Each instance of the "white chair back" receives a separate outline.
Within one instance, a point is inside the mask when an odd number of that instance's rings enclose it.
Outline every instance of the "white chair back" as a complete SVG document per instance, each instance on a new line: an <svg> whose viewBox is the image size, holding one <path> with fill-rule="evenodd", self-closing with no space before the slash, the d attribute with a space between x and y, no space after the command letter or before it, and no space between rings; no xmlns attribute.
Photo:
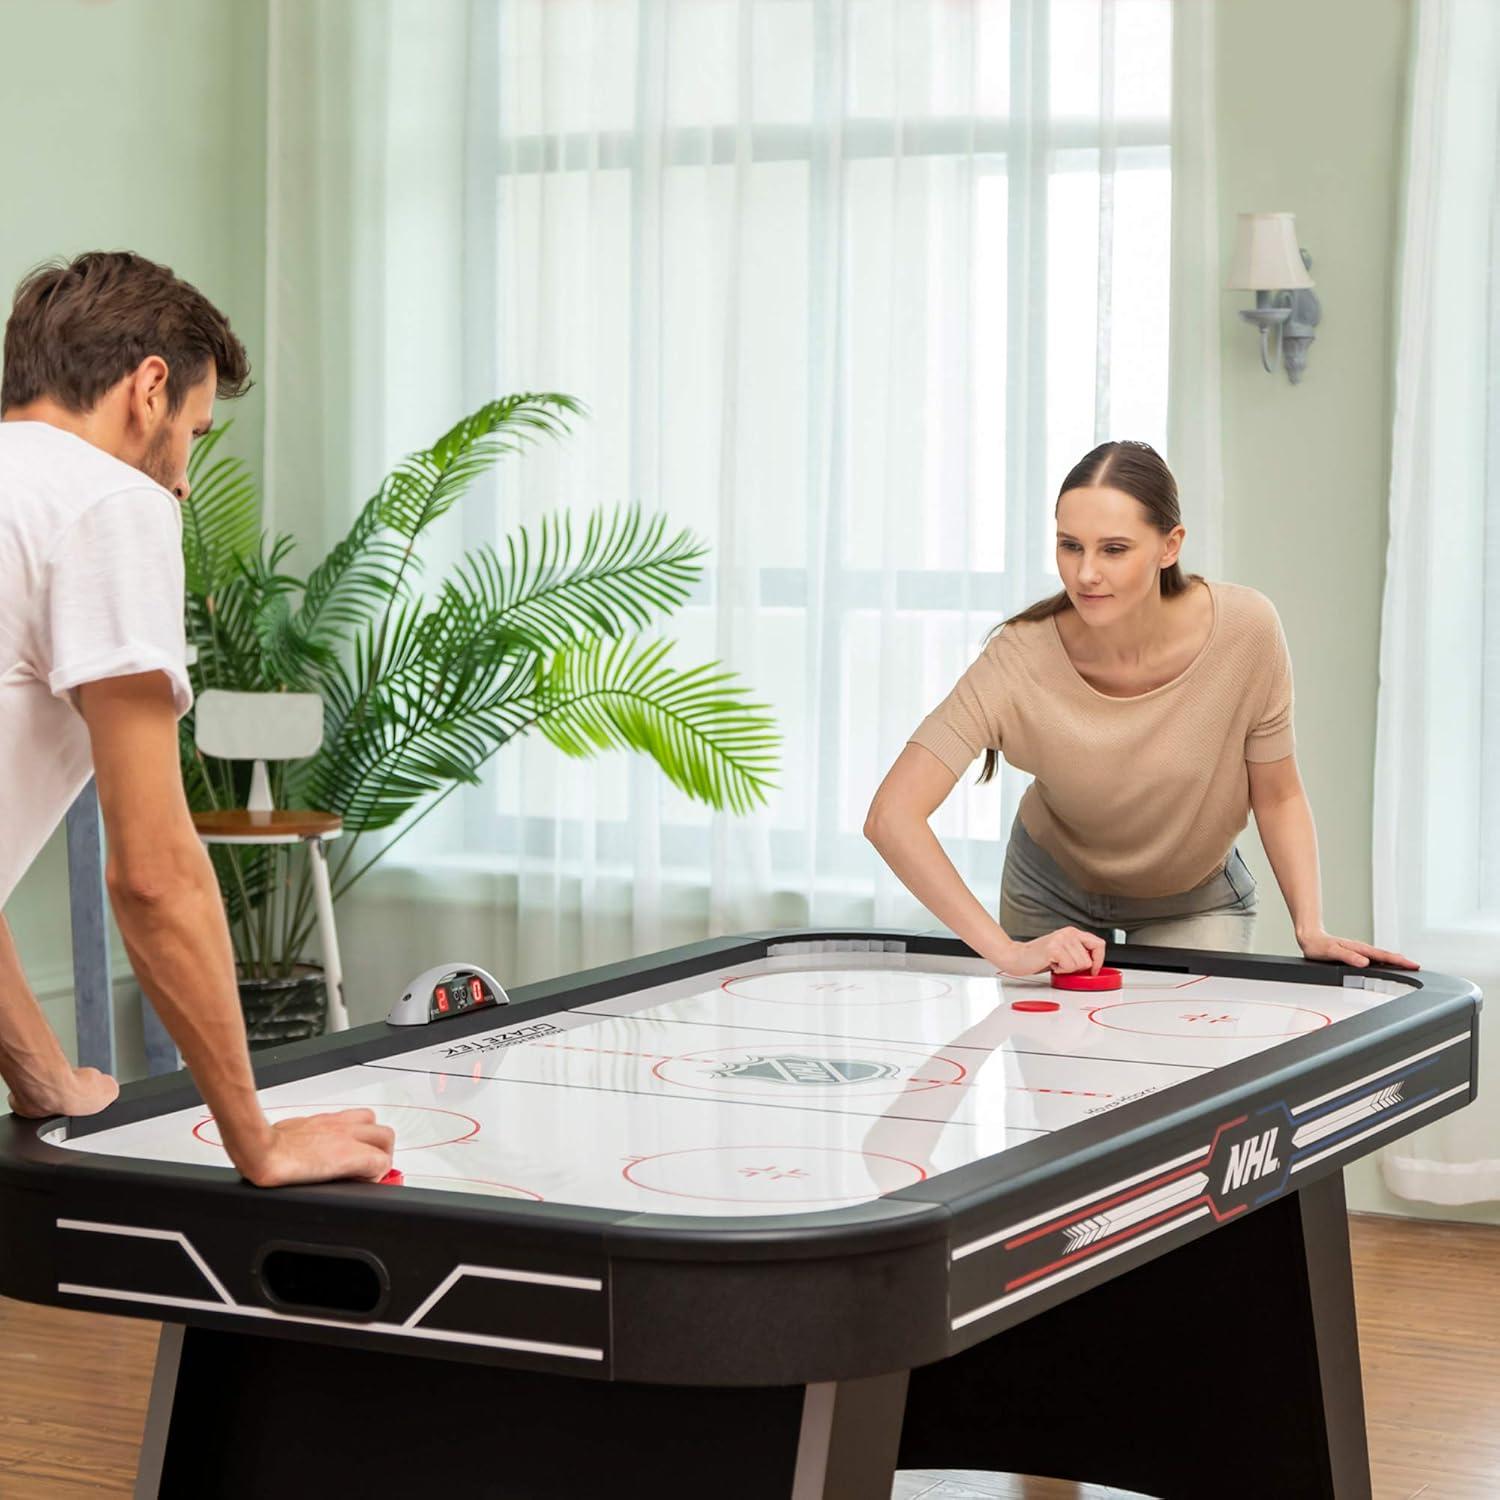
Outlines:
<svg viewBox="0 0 1500 1500"><path fill-rule="evenodd" d="M195 742L203 753L225 759L255 761L247 807L251 811L270 811L272 806L265 761L306 758L317 751L323 739L323 701L318 694L239 692L209 688L197 697L195 717Z"/></svg>
<svg viewBox="0 0 1500 1500"><path fill-rule="evenodd" d="M195 737L198 747L206 754L233 760L288 760L309 757L321 746L323 734L323 701L318 694L235 692L209 688L199 695L196 706Z"/></svg>

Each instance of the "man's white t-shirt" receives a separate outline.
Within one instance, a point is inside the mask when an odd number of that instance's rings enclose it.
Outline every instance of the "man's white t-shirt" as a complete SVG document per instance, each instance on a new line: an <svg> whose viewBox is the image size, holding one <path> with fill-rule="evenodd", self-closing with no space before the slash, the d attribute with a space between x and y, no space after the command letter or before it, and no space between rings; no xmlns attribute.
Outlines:
<svg viewBox="0 0 1500 1500"><path fill-rule="evenodd" d="M179 717L192 705L185 650L181 511L175 497L141 472L77 436L43 422L0 422L0 907L4 904L91 775L90 742L85 724L73 703L72 690L86 682L160 669L172 681Z"/></svg>

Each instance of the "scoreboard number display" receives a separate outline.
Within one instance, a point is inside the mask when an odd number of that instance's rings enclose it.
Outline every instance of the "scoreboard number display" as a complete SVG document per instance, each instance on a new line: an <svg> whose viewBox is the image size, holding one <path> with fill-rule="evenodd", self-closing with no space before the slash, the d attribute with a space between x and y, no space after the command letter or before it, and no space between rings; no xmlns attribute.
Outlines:
<svg viewBox="0 0 1500 1500"><path fill-rule="evenodd" d="M388 1013L387 1022L392 1025L424 1025L482 1009L510 1004L509 997L503 987L486 971L477 965L451 962L427 969L411 981Z"/></svg>

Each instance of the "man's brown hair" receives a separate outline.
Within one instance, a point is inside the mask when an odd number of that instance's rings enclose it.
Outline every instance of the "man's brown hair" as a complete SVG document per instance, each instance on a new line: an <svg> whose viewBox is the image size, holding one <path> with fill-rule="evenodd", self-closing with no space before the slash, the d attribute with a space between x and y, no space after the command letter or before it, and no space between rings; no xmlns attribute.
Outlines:
<svg viewBox="0 0 1500 1500"><path fill-rule="evenodd" d="M241 395L250 388L248 356L225 317L193 286L175 276L171 269L132 252L85 252L68 263L54 262L37 267L20 282L5 333L3 377L0 381L0 413L46 396L78 414L91 410L106 392L152 354L161 357L168 366L167 400L170 413L178 412L189 390L205 378L212 364L221 400Z"/></svg>

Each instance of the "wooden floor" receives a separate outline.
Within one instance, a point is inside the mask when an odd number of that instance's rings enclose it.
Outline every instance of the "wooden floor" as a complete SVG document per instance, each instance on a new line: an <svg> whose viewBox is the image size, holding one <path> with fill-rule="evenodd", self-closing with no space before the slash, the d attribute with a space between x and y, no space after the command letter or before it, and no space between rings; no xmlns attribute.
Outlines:
<svg viewBox="0 0 1500 1500"><path fill-rule="evenodd" d="M1500 1229L1356 1215L1351 1221L1364 1379L1376 1500L1496 1500L1500 1495ZM0 1496L5 1500L59 1500L130 1492L157 1335L156 1324L41 1308L0 1299ZM904 1474L895 1494L903 1500L1005 1497L1009 1500L1100 1500L1123 1494L1105 1487L968 1474Z"/></svg>

